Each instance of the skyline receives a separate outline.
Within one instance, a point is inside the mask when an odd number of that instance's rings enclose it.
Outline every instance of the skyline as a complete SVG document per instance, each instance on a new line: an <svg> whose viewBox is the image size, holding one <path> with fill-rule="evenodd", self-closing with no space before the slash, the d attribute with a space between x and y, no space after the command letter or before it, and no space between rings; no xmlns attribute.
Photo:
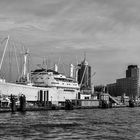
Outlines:
<svg viewBox="0 0 140 140"><path fill-rule="evenodd" d="M135 64L140 65L140 54L139 56L140 48L140 38L139 40L140 32L140 14L139 16L140 8L140 1L136 0L116 0L70 0L52 0L54 1L44 0L39 1L37 0L3 0L5 1L0 0L0 38L4 37L9 35L16 40L20 40L26 47L30 49L34 62L38 63L42 63L41 59L44 57L50 58L52 62L57 62L60 57L64 58L63 63L76 63L77 59L80 63L84 58L84 52L86 51L87 56L87 60L92 68L92 73L96 72L96 74L92 80L95 85L100 84L106 84L110 83L115 82L115 78L116 79L124 77L126 68L130 64Z"/></svg>

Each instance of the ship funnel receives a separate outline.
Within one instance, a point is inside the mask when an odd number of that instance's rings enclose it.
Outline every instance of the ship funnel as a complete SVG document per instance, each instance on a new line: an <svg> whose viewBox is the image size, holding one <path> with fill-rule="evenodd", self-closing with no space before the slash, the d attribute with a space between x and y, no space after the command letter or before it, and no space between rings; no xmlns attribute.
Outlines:
<svg viewBox="0 0 140 140"><path fill-rule="evenodd" d="M72 63L70 66L70 77L73 78L74 69L74 65Z"/></svg>
<svg viewBox="0 0 140 140"><path fill-rule="evenodd" d="M55 63L54 69L57 73L58 71L58 67Z"/></svg>

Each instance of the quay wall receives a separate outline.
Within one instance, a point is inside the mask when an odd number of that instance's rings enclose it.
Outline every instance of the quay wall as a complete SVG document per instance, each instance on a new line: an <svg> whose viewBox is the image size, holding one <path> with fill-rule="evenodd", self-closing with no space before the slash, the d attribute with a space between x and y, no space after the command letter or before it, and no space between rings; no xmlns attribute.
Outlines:
<svg viewBox="0 0 140 140"><path fill-rule="evenodd" d="M86 107L99 107L99 100L81 100L81 106Z"/></svg>
<svg viewBox="0 0 140 140"><path fill-rule="evenodd" d="M72 102L75 106L88 107L99 107L100 103L100 101L99 100L89 99L77 99L79 100L75 99L77 100L72 100Z"/></svg>

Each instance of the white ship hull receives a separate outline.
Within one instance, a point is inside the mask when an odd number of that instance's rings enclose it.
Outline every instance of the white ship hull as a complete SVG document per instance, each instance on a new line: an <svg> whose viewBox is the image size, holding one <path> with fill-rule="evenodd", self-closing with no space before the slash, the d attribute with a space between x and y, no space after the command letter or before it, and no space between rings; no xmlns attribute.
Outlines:
<svg viewBox="0 0 140 140"><path fill-rule="evenodd" d="M63 102L67 99L71 100L73 99L77 99L79 91L78 89L69 90L64 88L50 87L36 87L28 85L24 85L12 83L0 82L0 94L10 96L11 94L14 95L18 96L22 94L24 94L26 96L26 100L29 101L49 101L53 103L51 104L59 104L59 102Z"/></svg>

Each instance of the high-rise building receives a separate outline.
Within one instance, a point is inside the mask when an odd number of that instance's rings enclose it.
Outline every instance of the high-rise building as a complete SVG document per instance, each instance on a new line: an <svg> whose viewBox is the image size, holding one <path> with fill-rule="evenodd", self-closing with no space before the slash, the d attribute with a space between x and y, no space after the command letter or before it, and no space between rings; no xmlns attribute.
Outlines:
<svg viewBox="0 0 140 140"><path fill-rule="evenodd" d="M78 73L78 82L80 86L80 89L83 90L91 90L91 66L89 66L87 61L85 59L80 63L82 64L78 64L79 68Z"/></svg>
<svg viewBox="0 0 140 140"><path fill-rule="evenodd" d="M126 71L126 76L125 78L117 79L115 85L114 83L112 87L112 84L108 84L107 87L108 91L111 95L120 96L124 94L124 93L131 98L135 98L140 96L139 93L139 69L137 65L129 65Z"/></svg>
<svg viewBox="0 0 140 140"><path fill-rule="evenodd" d="M133 77L138 78L139 76L139 69L137 65L129 65L127 70L126 71L126 78L131 77Z"/></svg>

